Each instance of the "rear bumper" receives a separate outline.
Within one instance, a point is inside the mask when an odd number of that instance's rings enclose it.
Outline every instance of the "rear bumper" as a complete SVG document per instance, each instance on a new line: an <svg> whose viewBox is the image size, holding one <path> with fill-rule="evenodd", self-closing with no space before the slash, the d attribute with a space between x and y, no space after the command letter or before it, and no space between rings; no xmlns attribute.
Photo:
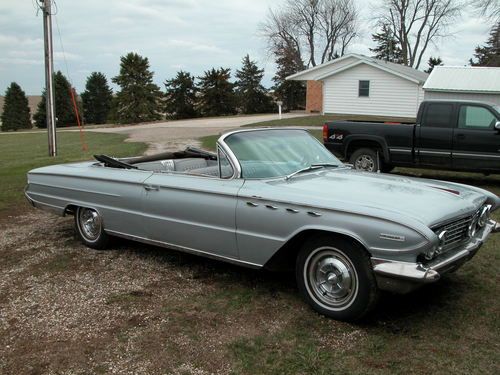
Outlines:
<svg viewBox="0 0 500 375"><path fill-rule="evenodd" d="M406 293L411 291L426 283L436 282L445 273L452 272L457 269L474 256L481 247L491 233L500 232L500 224L490 220L482 230L471 240L466 245L453 250L437 257L437 258L426 264L394 261L386 259L372 258L373 269L380 289L386 290L398 293Z"/></svg>

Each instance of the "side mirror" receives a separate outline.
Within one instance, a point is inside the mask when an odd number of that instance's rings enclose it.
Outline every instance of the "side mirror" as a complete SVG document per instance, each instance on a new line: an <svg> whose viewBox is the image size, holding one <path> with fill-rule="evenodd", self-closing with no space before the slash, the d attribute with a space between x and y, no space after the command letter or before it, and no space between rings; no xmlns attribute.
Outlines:
<svg viewBox="0 0 500 375"><path fill-rule="evenodd" d="M494 128L499 131L500 131L500 121L497 121L495 124Z"/></svg>

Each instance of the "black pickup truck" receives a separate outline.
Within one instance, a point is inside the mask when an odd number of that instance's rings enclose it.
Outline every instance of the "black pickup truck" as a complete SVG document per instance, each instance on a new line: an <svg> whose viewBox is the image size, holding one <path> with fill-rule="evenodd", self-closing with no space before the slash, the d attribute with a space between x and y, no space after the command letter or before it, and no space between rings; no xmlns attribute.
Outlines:
<svg viewBox="0 0 500 375"><path fill-rule="evenodd" d="M333 153L354 165L356 169L388 172L395 166L456 170L486 173L500 173L500 106L478 102L430 100L421 103L415 124L336 121L326 123L323 128L323 140L326 147Z"/></svg>

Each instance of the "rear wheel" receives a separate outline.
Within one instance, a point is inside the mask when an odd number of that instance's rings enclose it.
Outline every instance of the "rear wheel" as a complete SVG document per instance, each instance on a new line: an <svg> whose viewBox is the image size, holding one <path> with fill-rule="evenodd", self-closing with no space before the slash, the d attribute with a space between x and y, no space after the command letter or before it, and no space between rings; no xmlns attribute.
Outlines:
<svg viewBox="0 0 500 375"><path fill-rule="evenodd" d="M75 213L75 224L76 230L81 241L87 246L96 249L105 249L107 246L109 241L109 237L104 230L102 216L95 210L90 208L78 207Z"/></svg>
<svg viewBox="0 0 500 375"><path fill-rule="evenodd" d="M352 321L361 318L374 307L378 298L378 288L370 264L369 258L364 249L345 239L325 236L308 240L302 247L297 258L296 269L296 276L299 289L305 300L310 304L313 309L322 314L335 319Z"/></svg>

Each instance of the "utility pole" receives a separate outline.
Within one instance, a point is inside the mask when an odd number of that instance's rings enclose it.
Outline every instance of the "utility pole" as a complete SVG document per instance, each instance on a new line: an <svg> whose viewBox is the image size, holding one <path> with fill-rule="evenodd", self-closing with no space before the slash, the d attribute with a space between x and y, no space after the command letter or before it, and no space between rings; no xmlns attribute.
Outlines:
<svg viewBox="0 0 500 375"><path fill-rule="evenodd" d="M54 157L57 155L56 122L55 113L54 87L53 74L53 54L52 31L52 22L51 15L52 17L51 4L52 0L39 0L41 4L41 8L43 13L44 39L45 68L46 90L46 116L48 135L48 144L49 156Z"/></svg>

